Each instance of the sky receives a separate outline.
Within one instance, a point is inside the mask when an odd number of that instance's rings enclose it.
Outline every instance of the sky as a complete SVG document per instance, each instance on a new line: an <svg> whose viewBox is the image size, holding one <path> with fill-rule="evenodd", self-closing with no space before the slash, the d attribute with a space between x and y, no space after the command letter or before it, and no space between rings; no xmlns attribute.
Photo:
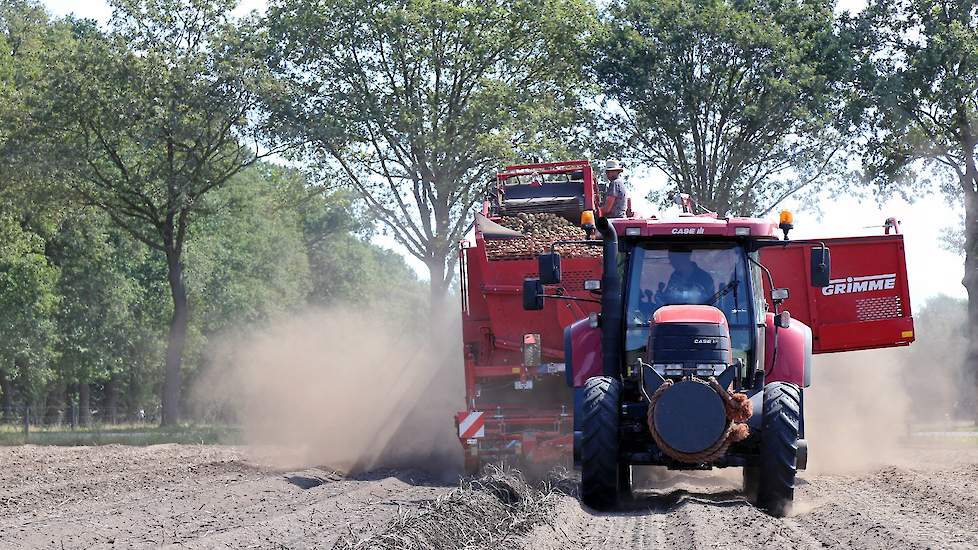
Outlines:
<svg viewBox="0 0 978 550"><path fill-rule="evenodd" d="M941 294L964 298L966 294L961 282L963 275L963 256L942 249L940 237L952 226L960 222L960 212L949 207L942 196L932 196L908 203L897 197L892 197L881 204L875 201L860 201L843 195L823 202L820 213L797 209L798 198L788 199L782 206L794 210L796 230L792 233L792 238L806 238L867 235L881 233L883 228L870 228L866 226L881 226L886 218L896 216L901 222L905 240L912 308L919 308L929 298ZM102 0L44 0L48 8L56 16L72 14L106 23L112 14L107 2ZM670 211L661 212L642 198L650 191L665 186L664 176L634 176L630 181L634 208L640 214L656 214L670 216ZM243 0L235 12L239 15L264 8L266 0ZM864 0L839 0L838 11L857 11L865 5ZM427 277L426 267L420 261L405 254L406 260L422 277ZM399 249L390 237L379 236L376 243L390 248ZM637 174L648 172L635 167L627 167Z"/></svg>

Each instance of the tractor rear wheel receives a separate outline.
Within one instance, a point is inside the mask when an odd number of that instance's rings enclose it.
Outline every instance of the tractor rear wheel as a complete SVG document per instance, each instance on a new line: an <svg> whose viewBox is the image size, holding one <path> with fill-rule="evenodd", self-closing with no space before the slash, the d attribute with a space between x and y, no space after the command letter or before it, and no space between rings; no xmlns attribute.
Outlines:
<svg viewBox="0 0 978 550"><path fill-rule="evenodd" d="M760 467L757 479L757 505L775 517L783 517L790 509L794 494L798 450L799 430L803 412L801 406L800 390L796 385L780 382L775 382L764 386L764 396L760 450Z"/></svg>
<svg viewBox="0 0 978 550"><path fill-rule="evenodd" d="M609 377L591 377L585 383L582 420L581 463L581 495L583 503L595 509L602 510L611 508L617 504L620 490L619 443L619 416L621 383L617 379Z"/></svg>

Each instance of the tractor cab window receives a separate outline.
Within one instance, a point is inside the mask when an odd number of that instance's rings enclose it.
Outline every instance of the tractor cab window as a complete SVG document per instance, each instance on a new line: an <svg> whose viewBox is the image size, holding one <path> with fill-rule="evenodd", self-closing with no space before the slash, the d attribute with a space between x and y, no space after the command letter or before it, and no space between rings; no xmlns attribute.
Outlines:
<svg viewBox="0 0 978 550"><path fill-rule="evenodd" d="M752 306L745 253L742 247L734 243L705 243L693 245L651 245L647 247L638 247L633 251L628 280L628 295L626 307L626 341L631 361L637 356L631 352L644 352L649 335L650 320L657 309L665 305L688 304L712 305L724 312L730 328L732 349L735 357L741 356L746 362L751 345L753 322L751 315Z"/></svg>

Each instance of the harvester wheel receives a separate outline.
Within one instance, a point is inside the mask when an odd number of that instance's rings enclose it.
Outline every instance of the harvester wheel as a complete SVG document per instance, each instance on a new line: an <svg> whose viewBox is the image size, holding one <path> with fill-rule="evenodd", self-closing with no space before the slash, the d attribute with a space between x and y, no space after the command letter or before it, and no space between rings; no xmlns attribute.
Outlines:
<svg viewBox="0 0 978 550"><path fill-rule="evenodd" d="M617 504L620 488L619 479L619 413L621 384L617 379L609 377L592 377L587 380L584 391L581 452L581 496L584 503L592 508L600 510L611 508Z"/></svg>
<svg viewBox="0 0 978 550"><path fill-rule="evenodd" d="M783 517L790 509L794 493L798 449L799 429L802 417L800 391L796 385L780 382L765 385L760 450L760 466L757 489L757 505L777 517Z"/></svg>

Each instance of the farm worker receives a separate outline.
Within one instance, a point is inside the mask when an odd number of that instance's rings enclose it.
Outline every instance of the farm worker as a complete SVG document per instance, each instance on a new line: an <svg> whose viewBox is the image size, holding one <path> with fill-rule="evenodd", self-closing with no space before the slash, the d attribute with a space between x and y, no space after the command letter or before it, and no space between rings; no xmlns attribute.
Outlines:
<svg viewBox="0 0 978 550"><path fill-rule="evenodd" d="M619 218L624 216L626 205L626 193L620 176L623 170L619 161L610 159L606 161L606 176L608 180L608 184L606 192L604 205L601 209L603 215L610 218Z"/></svg>

